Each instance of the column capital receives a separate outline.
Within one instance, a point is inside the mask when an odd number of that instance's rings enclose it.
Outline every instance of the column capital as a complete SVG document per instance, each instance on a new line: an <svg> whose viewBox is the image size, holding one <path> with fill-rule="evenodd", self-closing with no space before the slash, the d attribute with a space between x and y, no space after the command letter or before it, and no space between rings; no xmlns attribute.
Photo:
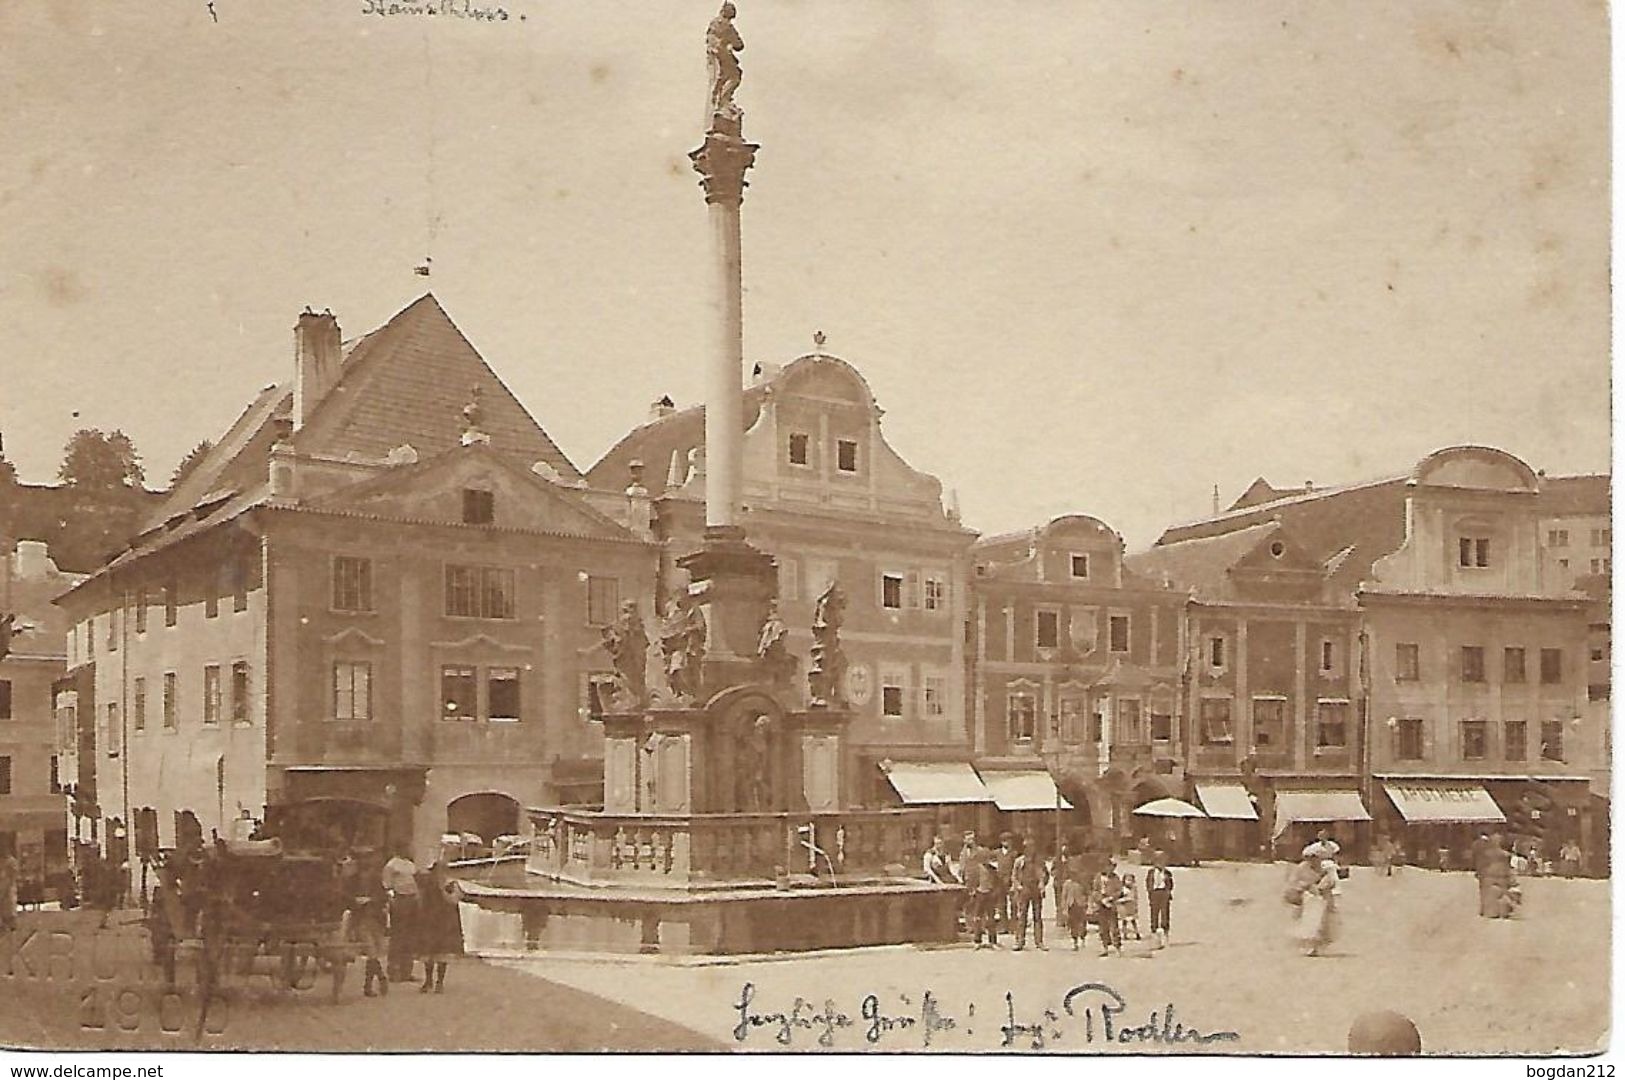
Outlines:
<svg viewBox="0 0 1625 1080"><path fill-rule="evenodd" d="M745 173L753 164L759 146L745 141L739 131L737 122L729 123L726 117L716 116L700 147L689 154L693 167L700 175L707 203L740 206L746 185Z"/></svg>

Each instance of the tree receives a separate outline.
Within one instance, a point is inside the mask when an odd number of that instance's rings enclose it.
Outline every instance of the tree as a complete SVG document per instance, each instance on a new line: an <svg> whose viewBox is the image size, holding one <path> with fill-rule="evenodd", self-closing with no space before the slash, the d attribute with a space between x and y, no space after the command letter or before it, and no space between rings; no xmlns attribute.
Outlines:
<svg viewBox="0 0 1625 1080"><path fill-rule="evenodd" d="M171 488L176 487L199 466L213 446L212 440L204 439L183 457L175 469L171 481Z"/></svg>
<svg viewBox="0 0 1625 1080"><path fill-rule="evenodd" d="M140 456L129 437L120 430L104 433L97 429L80 429L71 437L65 449L64 459L58 474L62 481L72 487L103 490L141 486L145 478Z"/></svg>

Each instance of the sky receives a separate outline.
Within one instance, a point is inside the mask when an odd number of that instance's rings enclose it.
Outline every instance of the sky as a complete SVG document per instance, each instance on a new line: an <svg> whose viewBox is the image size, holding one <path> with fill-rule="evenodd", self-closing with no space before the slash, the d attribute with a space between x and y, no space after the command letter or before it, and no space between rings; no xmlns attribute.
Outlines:
<svg viewBox="0 0 1625 1080"><path fill-rule="evenodd" d="M1402 473L1433 448L1464 443L1496 445L1555 475L1609 467L1608 26L1601 2L1095 2L738 0L746 134L761 146L743 209L746 359L783 363L809 350L815 329L871 383L893 447L957 494L967 525L991 533L1073 512L1096 514L1138 547L1264 476L1278 486L1348 482ZM76 427L123 428L161 485L189 447L224 430L260 387L291 375L293 321L302 308L332 309L348 337L369 331L429 289L575 463L586 469L664 393L687 405L703 394L711 256L703 198L687 159L703 127L707 2L503 0L508 21L367 13L374 0L180 1L7 0L0 11L0 425L5 452L26 481L50 481Z"/></svg>

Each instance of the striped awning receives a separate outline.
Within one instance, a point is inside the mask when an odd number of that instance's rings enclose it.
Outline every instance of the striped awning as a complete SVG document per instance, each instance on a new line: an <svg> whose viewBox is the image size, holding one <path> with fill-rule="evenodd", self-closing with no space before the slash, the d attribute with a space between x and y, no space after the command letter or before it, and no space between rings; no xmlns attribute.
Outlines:
<svg viewBox="0 0 1625 1080"><path fill-rule="evenodd" d="M888 781L905 804L985 803L994 801L993 796L968 762L893 762L882 766Z"/></svg>
<svg viewBox="0 0 1625 1080"><path fill-rule="evenodd" d="M1240 784L1197 784L1196 788L1198 799L1210 818L1225 820L1258 820L1258 814L1246 789Z"/></svg>

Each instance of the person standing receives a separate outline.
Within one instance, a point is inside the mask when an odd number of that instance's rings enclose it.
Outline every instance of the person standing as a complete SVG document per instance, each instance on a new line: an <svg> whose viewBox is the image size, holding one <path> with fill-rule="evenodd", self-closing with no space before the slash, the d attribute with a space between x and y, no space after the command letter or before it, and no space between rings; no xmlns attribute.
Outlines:
<svg viewBox="0 0 1625 1080"><path fill-rule="evenodd" d="M1153 854L1152 865L1145 873L1145 886L1149 907L1150 927L1155 945L1159 947L1167 947L1170 927L1171 903L1174 886L1172 875L1166 864L1166 854L1159 849Z"/></svg>
<svg viewBox="0 0 1625 1080"><path fill-rule="evenodd" d="M432 987L435 993L443 993L445 977L450 960L463 955L463 941L458 904L458 889L455 881L448 878L441 864L437 862L419 878L419 921L417 931L417 951L425 964L425 975L419 992L428 993Z"/></svg>
<svg viewBox="0 0 1625 1080"><path fill-rule="evenodd" d="M1032 927L1035 947L1040 950L1047 950L1044 942L1043 903L1045 892L1050 883L1050 871L1033 838L1028 836L1013 866L1013 882L1017 938L1015 950L1019 951L1025 948L1028 926Z"/></svg>
<svg viewBox="0 0 1625 1080"><path fill-rule="evenodd" d="M1088 905L1091 918L1096 922L1101 937L1102 947L1101 955L1106 957L1114 947L1122 955L1121 936L1118 921L1118 906L1122 898L1123 883L1112 857L1108 856L1098 873L1091 882Z"/></svg>
<svg viewBox="0 0 1625 1080"><path fill-rule="evenodd" d="M926 880L936 884L951 885L959 883L949 865L945 841L941 836L936 836L924 854L922 860L922 873Z"/></svg>
<svg viewBox="0 0 1625 1080"><path fill-rule="evenodd" d="M1013 847L1013 836L1009 833L1003 833L1000 838L999 848L994 855L994 862L996 875L994 901L994 924L999 929L1013 932L1011 903L1014 866L1016 857Z"/></svg>
<svg viewBox="0 0 1625 1080"><path fill-rule="evenodd" d="M388 899L389 934L388 953L388 979L394 982L410 981L415 961L414 933L418 909L417 868L404 844L382 868L380 882Z"/></svg>
<svg viewBox="0 0 1625 1080"><path fill-rule="evenodd" d="M375 856L359 873L351 887L347 937L358 944L365 963L364 996L388 995L389 978L383 965L387 955L387 912L388 898L383 886L381 873Z"/></svg>
<svg viewBox="0 0 1625 1080"><path fill-rule="evenodd" d="M1063 869L1059 876L1063 878L1060 895L1059 910L1071 937L1074 952L1080 950L1086 938L1089 915L1089 888L1081 877L1067 872Z"/></svg>
<svg viewBox="0 0 1625 1080"><path fill-rule="evenodd" d="M996 871L992 863L991 854L978 846L965 860L964 876L968 899L967 907L969 928L976 948L997 948L997 935L993 917L996 886Z"/></svg>
<svg viewBox="0 0 1625 1080"><path fill-rule="evenodd" d="M1575 839L1571 837L1560 847L1558 869L1560 874L1565 877L1574 877L1580 873L1583 860L1583 852Z"/></svg>

